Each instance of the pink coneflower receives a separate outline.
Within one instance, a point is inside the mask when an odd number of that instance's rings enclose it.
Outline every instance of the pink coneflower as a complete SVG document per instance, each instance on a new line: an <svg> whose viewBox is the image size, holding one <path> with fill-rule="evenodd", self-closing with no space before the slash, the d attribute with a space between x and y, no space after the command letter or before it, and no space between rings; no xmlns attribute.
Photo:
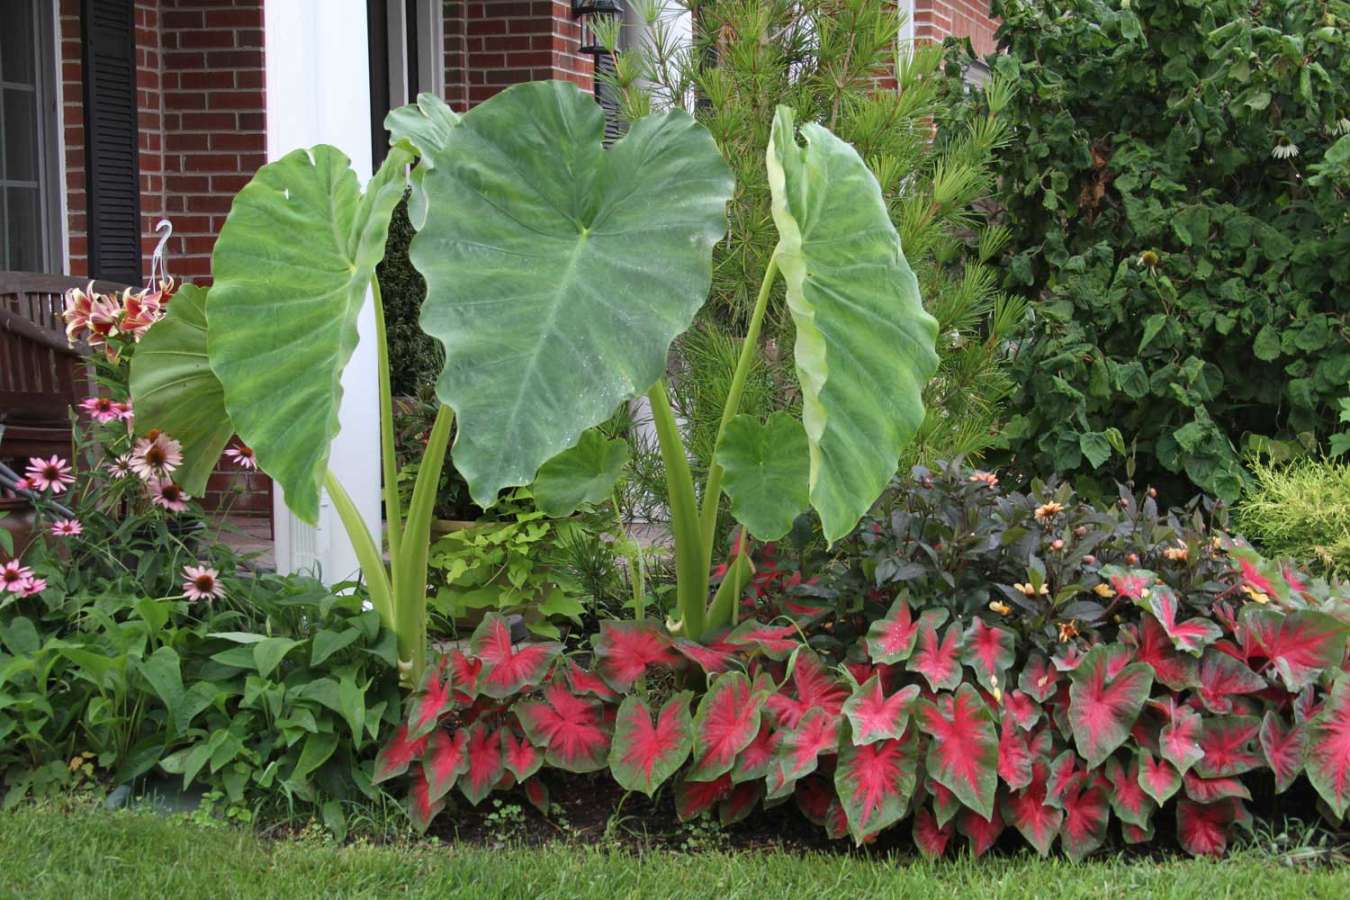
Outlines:
<svg viewBox="0 0 1350 900"><path fill-rule="evenodd" d="M60 537L76 536L82 534L82 523L77 519L59 519L53 523L50 530L52 535Z"/></svg>
<svg viewBox="0 0 1350 900"><path fill-rule="evenodd" d="M70 468L65 460L53 455L47 460L37 457L31 457L25 474L34 491L48 491L58 494L64 491L68 485L75 481Z"/></svg>
<svg viewBox="0 0 1350 900"><path fill-rule="evenodd" d="M20 598L26 598L34 596L40 593L47 588L47 583L45 579L39 578L30 578L19 592Z"/></svg>
<svg viewBox="0 0 1350 900"><path fill-rule="evenodd" d="M163 479L182 463L181 444L159 431L152 431L148 436L137 441L130 460L130 467L139 477L148 482Z"/></svg>
<svg viewBox="0 0 1350 900"><path fill-rule="evenodd" d="M131 402L119 402L112 403L118 418L124 421L131 421L133 418L133 410Z"/></svg>
<svg viewBox="0 0 1350 900"><path fill-rule="evenodd" d="M120 413L115 402L109 398L103 397L91 397L84 400L79 404L80 408L91 416L96 422L107 423L120 418Z"/></svg>
<svg viewBox="0 0 1350 900"><path fill-rule="evenodd" d="M182 512L187 509L187 504L191 497L178 485L170 479L162 479L153 482L149 485L152 503L174 513Z"/></svg>
<svg viewBox="0 0 1350 900"><path fill-rule="evenodd" d="M224 597L224 590L219 580L219 574L216 569L204 566L185 566L183 572L186 579L183 583L183 594L189 601L194 601L218 599Z"/></svg>
<svg viewBox="0 0 1350 900"><path fill-rule="evenodd" d="M250 470L256 470L257 466L256 458L253 449L241 443L237 445L226 450L224 455L242 468Z"/></svg>
<svg viewBox="0 0 1350 900"><path fill-rule="evenodd" d="M31 481L26 477L18 479L15 483L14 488L15 491L31 491L33 488Z"/></svg>
<svg viewBox="0 0 1350 900"><path fill-rule="evenodd" d="M129 454L122 454L106 464L106 469L112 477L120 479L133 475L131 464L131 458Z"/></svg>
<svg viewBox="0 0 1350 900"><path fill-rule="evenodd" d="M0 592L6 591L18 594L22 594L26 591L33 574L31 569L23 566L16 560L12 560L0 567Z"/></svg>

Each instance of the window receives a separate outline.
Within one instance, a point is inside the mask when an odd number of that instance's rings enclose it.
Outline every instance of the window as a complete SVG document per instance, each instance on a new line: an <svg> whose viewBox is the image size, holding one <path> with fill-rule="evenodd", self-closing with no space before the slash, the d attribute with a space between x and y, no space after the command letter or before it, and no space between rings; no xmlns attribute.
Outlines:
<svg viewBox="0 0 1350 900"><path fill-rule="evenodd" d="M55 63L52 4L27 0L0 0L0 270L60 272L63 264L60 233L60 180Z"/></svg>

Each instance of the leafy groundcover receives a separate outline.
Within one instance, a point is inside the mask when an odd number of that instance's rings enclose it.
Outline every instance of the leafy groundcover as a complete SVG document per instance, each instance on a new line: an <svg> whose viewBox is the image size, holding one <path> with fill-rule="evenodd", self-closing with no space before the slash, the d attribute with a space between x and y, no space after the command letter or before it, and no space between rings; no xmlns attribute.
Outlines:
<svg viewBox="0 0 1350 900"><path fill-rule="evenodd" d="M1227 545L1202 616L1154 571L1104 565L1095 595L1112 598L1107 622L1080 635L1067 630L1048 654L1020 638L997 608L964 618L939 608L913 608L903 594L839 664L804 644L803 616L742 623L699 644L683 640L655 622L602 622L590 654L565 656L559 643L512 643L506 620L489 614L470 641L430 665L406 722L376 760L377 781L407 777L411 818L423 829L458 798L476 806L494 791L516 790L545 812L557 770L612 778L623 789L647 794L669 790L681 821L713 811L727 825L759 808L796 810L834 837L867 844L884 830L908 822L916 847L928 857L950 853L963 841L978 856L1012 830L1044 856L1057 844L1076 861L1113 842L1151 842L1160 819L1192 855L1218 855L1251 819L1252 787L1283 792L1306 777L1323 817L1339 823L1350 804L1350 674L1344 672L1347 628L1329 589Z"/></svg>

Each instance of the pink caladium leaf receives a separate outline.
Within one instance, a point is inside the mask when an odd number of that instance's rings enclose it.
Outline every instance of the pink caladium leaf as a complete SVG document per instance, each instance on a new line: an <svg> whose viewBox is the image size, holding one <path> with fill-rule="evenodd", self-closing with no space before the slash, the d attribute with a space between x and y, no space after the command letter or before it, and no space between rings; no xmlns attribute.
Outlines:
<svg viewBox="0 0 1350 900"><path fill-rule="evenodd" d="M426 775L419 769L414 775L408 801L408 811L410 818L419 833L425 833L433 819L444 809L446 801L443 794L440 798L432 798Z"/></svg>
<svg viewBox="0 0 1350 900"><path fill-rule="evenodd" d="M965 633L961 661L975 672L978 681L987 691L1002 690L1006 687L1004 674L1014 661L1015 645L1015 636L1008 630L987 624L983 619L976 616Z"/></svg>
<svg viewBox="0 0 1350 900"><path fill-rule="evenodd" d="M950 789L963 804L987 817L992 815L996 787L999 746L992 713L971 685L963 683L954 695L939 698L938 702L921 701L916 704L914 714L921 729L931 737L926 760L927 771L934 780Z"/></svg>
<svg viewBox="0 0 1350 900"><path fill-rule="evenodd" d="M689 707L693 692L683 691L662 706L654 721L646 702L635 694L627 695L618 710L609 757L610 767L616 782L626 790L642 792L649 797L685 763L692 749L692 722Z"/></svg>
<svg viewBox="0 0 1350 900"><path fill-rule="evenodd" d="M527 799L541 814L546 816L550 814L550 798L547 786L540 777L533 777L521 783L521 787Z"/></svg>
<svg viewBox="0 0 1350 900"><path fill-rule="evenodd" d="M706 643L697 643L684 638L676 638L673 642L674 649L682 655L697 665L707 674L721 674L731 669L740 648L718 642Z"/></svg>
<svg viewBox="0 0 1350 900"><path fill-rule="evenodd" d="M1137 752L1139 786L1160 806L1164 803L1182 787L1182 776L1172 764L1162 759L1155 759L1147 749L1142 748Z"/></svg>
<svg viewBox="0 0 1350 900"><path fill-rule="evenodd" d="M693 765L685 778L695 781L710 781L730 771L738 754L752 742L760 731L763 695L754 689L744 673L732 672L717 677L711 688L700 700L694 723Z"/></svg>
<svg viewBox="0 0 1350 900"><path fill-rule="evenodd" d="M607 766L610 736L599 702L572 695L561 682L555 681L544 689L542 699L518 702L514 708L518 720L532 743L545 749L545 760L551 766L579 773L596 771Z"/></svg>
<svg viewBox="0 0 1350 900"><path fill-rule="evenodd" d="M1131 759L1124 763L1113 757L1106 762L1105 775L1111 786L1108 797L1112 810L1121 821L1142 828L1150 827L1151 817L1156 807L1156 803L1142 788L1139 783L1139 763L1137 757Z"/></svg>
<svg viewBox="0 0 1350 900"><path fill-rule="evenodd" d="M598 674L615 690L626 691L651 668L672 666L681 661L669 638L656 622L601 620L598 634L592 636Z"/></svg>
<svg viewBox="0 0 1350 900"><path fill-rule="evenodd" d="M770 785L772 796L786 794L789 785L816 770L819 756L823 753L834 753L839 743L839 720L837 716L815 707L801 718L796 728L780 730L771 771Z"/></svg>
<svg viewBox="0 0 1350 900"><path fill-rule="evenodd" d="M732 780L737 783L759 779L767 776L773 761L779 738L778 734L766 720L762 719L760 729L754 740L739 753L732 770Z"/></svg>
<svg viewBox="0 0 1350 900"><path fill-rule="evenodd" d="M838 797L833 797L827 811L824 825L827 838L834 840L841 839L849 834L848 822L846 813L841 802Z"/></svg>
<svg viewBox="0 0 1350 900"><path fill-rule="evenodd" d="M1092 769L1097 767L1128 738L1131 729L1149 695L1153 680L1152 669L1141 663L1128 664L1113 678L1107 678L1109 649L1101 644L1089 652L1071 675L1070 698L1068 716L1078 752Z"/></svg>
<svg viewBox="0 0 1350 900"><path fill-rule="evenodd" d="M466 752L468 765L457 782L460 791L472 805L477 805L496 788L505 773L501 738L497 732L478 721L469 730Z"/></svg>
<svg viewBox="0 0 1350 900"><path fill-rule="evenodd" d="M1317 680L1324 670L1340 668L1345 655L1347 626L1325 613L1309 610L1300 610L1283 615L1271 609L1250 605L1243 609L1238 624L1249 656L1256 655L1266 658L1291 692L1296 692Z"/></svg>
<svg viewBox="0 0 1350 900"><path fill-rule="evenodd" d="M1149 843L1155 838L1155 831L1153 825L1151 821L1145 828L1129 823L1121 823L1121 830L1122 837L1125 843L1135 845Z"/></svg>
<svg viewBox="0 0 1350 900"><path fill-rule="evenodd" d="M1077 642L1062 645L1052 657L1051 662L1055 669L1060 672L1072 672L1080 665L1084 658L1084 654Z"/></svg>
<svg viewBox="0 0 1350 900"><path fill-rule="evenodd" d="M1076 754L1071 750L1065 750L1051 762L1047 775L1046 788L1046 803L1062 809L1065 795L1079 782L1085 777L1085 773Z"/></svg>
<svg viewBox="0 0 1350 900"><path fill-rule="evenodd" d="M918 685L908 685L887 697L879 675L873 674L867 682L857 687L841 709L851 724L852 740L858 744L866 744L886 739L897 740L902 737L908 724L910 708L920 691Z"/></svg>
<svg viewBox="0 0 1350 900"><path fill-rule="evenodd" d="M1054 696L1058 686L1059 673L1041 653L1032 653L1020 673L1018 686L1022 692L1039 703L1044 703Z"/></svg>
<svg viewBox="0 0 1350 900"><path fill-rule="evenodd" d="M612 702L618 700L618 695L601 677L590 671L582 668L573 659L567 659L562 668L568 683L573 693L580 694L591 694L603 701Z"/></svg>
<svg viewBox="0 0 1350 900"><path fill-rule="evenodd" d="M1017 729L1010 716L1004 714L999 731L998 760L997 770L1000 777L1013 790L1019 790L1026 787L1031 781L1033 773L1033 758L1031 749L1026 735Z"/></svg>
<svg viewBox="0 0 1350 900"><path fill-rule="evenodd" d="M1260 726L1260 719L1248 716L1226 716L1206 719L1198 741L1204 756L1195 764L1196 773L1202 778L1215 778L1239 775L1252 770L1262 763L1256 751L1256 741Z"/></svg>
<svg viewBox="0 0 1350 900"><path fill-rule="evenodd" d="M406 724L399 726L392 738L380 750L376 758L372 783L377 784L405 773L413 761L421 758L427 745L427 737L411 738Z"/></svg>
<svg viewBox="0 0 1350 900"><path fill-rule="evenodd" d="M471 641L471 651L484 664L478 687L481 693L498 700L509 697L541 683L555 659L561 651L561 645L555 642L528 643L513 647L508 622L498 614L489 612L474 632Z"/></svg>
<svg viewBox="0 0 1350 900"><path fill-rule="evenodd" d="M878 832L902 818L917 784L918 752L918 737L911 733L902 740L885 740L859 746L847 739L843 742L835 772L835 789L846 814L849 831L860 846L866 836Z"/></svg>
<svg viewBox="0 0 1350 900"><path fill-rule="evenodd" d="M1161 625L1151 616L1145 615L1138 626L1125 626L1120 630L1125 642L1134 648L1134 660L1146 664L1152 668L1158 681L1175 691L1185 690L1198 684L1198 662L1193 656L1179 653Z"/></svg>
<svg viewBox="0 0 1350 900"><path fill-rule="evenodd" d="M764 795L764 786L762 782L745 782L739 784L735 784L729 793L718 802L718 815L720 824L724 829L744 819L751 814Z"/></svg>
<svg viewBox="0 0 1350 900"><path fill-rule="evenodd" d="M957 816L956 829L967 838L973 858L979 858L991 848L1004 830L1004 823L999 809L995 807L991 817L986 818L969 809L964 810Z"/></svg>
<svg viewBox="0 0 1350 900"><path fill-rule="evenodd" d="M683 822L697 817L718 803L732 792L733 785L729 773L710 781L692 781L685 778L677 778L674 783L674 794L677 816Z"/></svg>
<svg viewBox="0 0 1350 900"><path fill-rule="evenodd" d="M1226 851L1231 826L1240 816L1241 802L1235 799L1229 799L1207 804L1201 804L1186 800L1178 800L1176 816L1178 840L1185 851L1196 856L1221 856Z"/></svg>
<svg viewBox="0 0 1350 900"><path fill-rule="evenodd" d="M1105 840L1110 814L1107 797L1107 783L1099 776L1092 776L1082 780L1064 796L1064 818L1060 830L1061 846L1073 862L1080 862L1099 848Z"/></svg>
<svg viewBox="0 0 1350 900"><path fill-rule="evenodd" d="M1033 776L1026 788L1011 793L1004 803L1004 816L1043 857L1048 854L1060 830L1064 815L1062 810L1046 802L1046 788L1049 775L1047 764L1037 761L1033 766Z"/></svg>
<svg viewBox="0 0 1350 900"><path fill-rule="evenodd" d="M1137 602L1152 612L1177 650L1198 657L1208 645L1221 638L1223 633L1219 626L1211 621L1199 617L1180 622L1180 602L1174 591L1166 585L1156 585L1147 592L1147 598Z"/></svg>
<svg viewBox="0 0 1350 900"><path fill-rule="evenodd" d="M1268 563L1252 550L1247 548L1233 548L1229 552L1236 562L1236 573L1239 578L1239 583L1248 597L1263 603L1273 599L1285 600L1288 595L1288 585L1280 576L1275 567Z"/></svg>
<svg viewBox="0 0 1350 900"><path fill-rule="evenodd" d="M770 626L751 619L734 628L724 639L727 644L735 647L755 649L771 659L780 660L784 659L801 646L800 633L795 625Z"/></svg>
<svg viewBox="0 0 1350 900"><path fill-rule="evenodd" d="M804 649L796 656L788 686L767 697L764 702L765 709L778 724L787 729L796 729L805 714L814 709L821 709L833 716L839 713L849 692L823 663L814 651Z"/></svg>
<svg viewBox="0 0 1350 900"><path fill-rule="evenodd" d="M1003 698L1003 707L1006 714L1011 717L1017 727L1025 731L1030 731L1041 718L1042 710L1032 698L1020 690L1014 690L1005 694Z"/></svg>
<svg viewBox="0 0 1350 900"><path fill-rule="evenodd" d="M1217 649L1212 648L1206 651L1199 670L1199 698L1209 711L1222 714L1233 711L1232 697L1255 693L1265 689L1268 685L1263 677L1250 669L1245 663Z"/></svg>
<svg viewBox="0 0 1350 900"><path fill-rule="evenodd" d="M1160 756L1172 764L1178 772L1183 774L1205 755L1200 742L1204 726L1200 717L1195 711L1184 707L1176 707L1171 710L1170 721L1160 730L1158 746Z"/></svg>
<svg viewBox="0 0 1350 900"><path fill-rule="evenodd" d="M832 783L823 776L816 774L805 777L797 782L794 788L794 798L803 816L818 826L823 827L832 802L837 800Z"/></svg>
<svg viewBox="0 0 1350 900"><path fill-rule="evenodd" d="M933 691L954 690L961 684L962 672L959 657L963 632L958 622L952 622L940 639L936 628L921 622L915 649L906 665L907 670L923 675Z"/></svg>
<svg viewBox="0 0 1350 900"><path fill-rule="evenodd" d="M438 730L429 735L427 748L422 759L422 766L427 787L428 802L434 803L447 795L459 777L467 771L469 765L468 750L469 732L459 728L452 734L444 730Z"/></svg>
<svg viewBox="0 0 1350 900"><path fill-rule="evenodd" d="M502 727L501 732L503 760L506 770L522 783L531 778L543 765L544 753L509 727Z"/></svg>
<svg viewBox="0 0 1350 900"><path fill-rule="evenodd" d="M1276 793L1282 793L1288 789L1303 770L1308 732L1300 723L1287 724L1275 710L1266 711L1258 736L1259 742L1266 762L1274 774Z"/></svg>
<svg viewBox="0 0 1350 900"><path fill-rule="evenodd" d="M1125 569L1119 566L1110 565L1101 567L1100 574L1106 578L1111 589L1121 596L1136 601L1141 600L1154 584L1156 580L1155 574L1149 570L1137 569Z"/></svg>
<svg viewBox="0 0 1350 900"><path fill-rule="evenodd" d="M954 826L951 822L940 826L931 811L926 808L921 808L915 812L913 827L913 839L922 854L930 860L942 857L954 833Z"/></svg>
<svg viewBox="0 0 1350 900"><path fill-rule="evenodd" d="M465 655L462 651L455 649L449 655L449 670L454 690L454 702L462 706L468 706L478 694L478 686L483 666L482 660Z"/></svg>
<svg viewBox="0 0 1350 900"><path fill-rule="evenodd" d="M436 666L427 666L419 691L413 698L408 723L408 735L415 739L433 732L443 715L449 711L452 705L452 691L447 658L442 657Z"/></svg>
<svg viewBox="0 0 1350 900"><path fill-rule="evenodd" d="M1183 791L1188 799L1201 803L1210 803L1229 798L1252 799L1249 789L1237 777L1202 778L1193 771L1183 775Z"/></svg>
<svg viewBox="0 0 1350 900"><path fill-rule="evenodd" d="M1332 690L1321 711L1307 723L1307 742L1305 770L1312 785L1338 819L1343 818L1350 803L1350 674L1343 673L1336 678Z"/></svg>
<svg viewBox="0 0 1350 900"><path fill-rule="evenodd" d="M948 611L940 608L925 610L919 620L915 619L905 598L901 597L896 600L884 617L872 622L866 635L865 644L869 658L875 663L895 664L908 659L913 650L921 620L935 628L947 619Z"/></svg>

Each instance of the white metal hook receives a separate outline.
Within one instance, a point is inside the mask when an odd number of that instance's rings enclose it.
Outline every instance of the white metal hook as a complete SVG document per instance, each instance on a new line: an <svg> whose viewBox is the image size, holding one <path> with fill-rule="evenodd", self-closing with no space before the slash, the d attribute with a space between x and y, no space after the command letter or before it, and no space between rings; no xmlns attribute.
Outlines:
<svg viewBox="0 0 1350 900"><path fill-rule="evenodd" d="M161 235L152 255L149 288L153 290L159 287L160 283L170 279L167 265L166 252L166 246L173 232L172 223L166 218L157 221L154 230Z"/></svg>

